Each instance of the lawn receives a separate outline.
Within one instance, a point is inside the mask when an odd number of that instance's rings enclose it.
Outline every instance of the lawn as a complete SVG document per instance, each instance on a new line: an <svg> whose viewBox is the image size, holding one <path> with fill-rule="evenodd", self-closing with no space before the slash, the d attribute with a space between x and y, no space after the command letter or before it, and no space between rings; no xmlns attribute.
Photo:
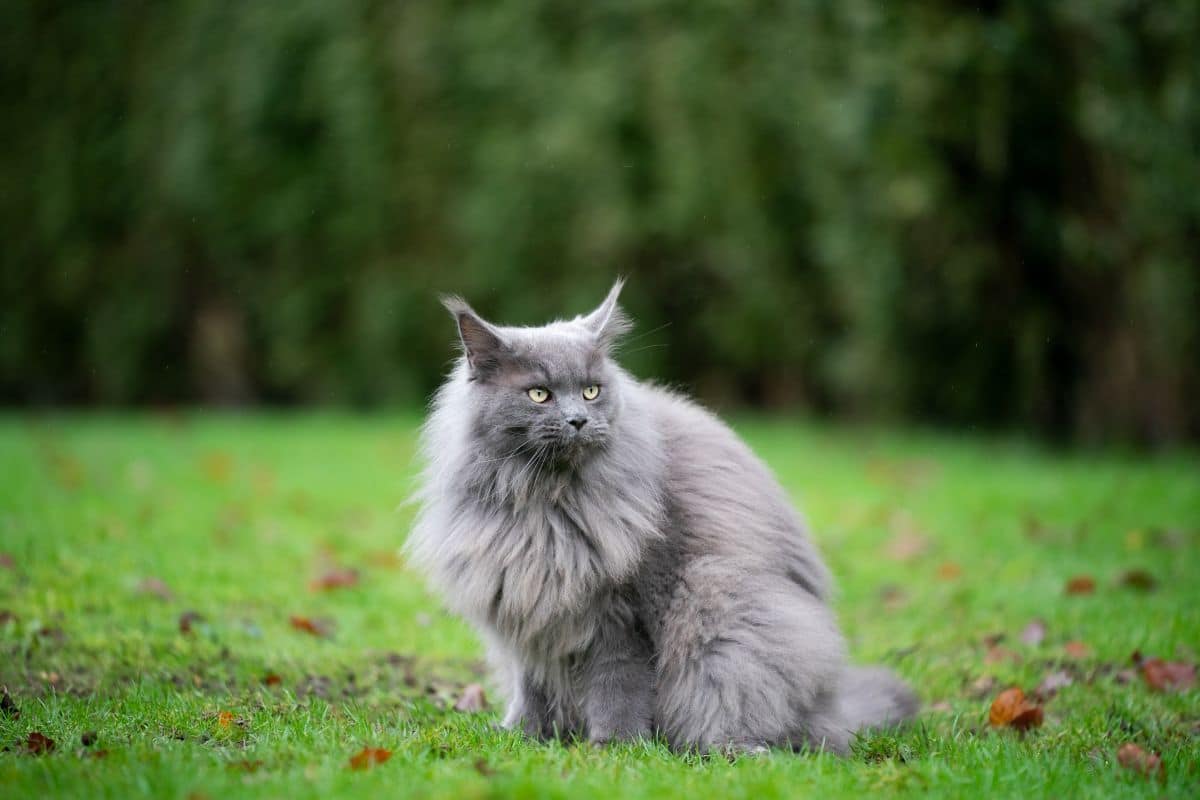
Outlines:
<svg viewBox="0 0 1200 800"><path fill-rule="evenodd" d="M905 731L862 738L852 759L785 753L739 760L674 754L660 743L540 745L496 729L497 710L455 711L464 685L483 681L479 647L467 626L446 615L398 554L414 511L401 503L413 486L416 416L279 415L213 416L163 414L145 416L0 418L0 679L11 700L0 713L0 793L7 797L565 797L836 797L888 791L913 796L1200 796L1200 690L1154 692L1131 662L1133 651L1194 665L1200 645L1200 461L1193 453L1147 458L1118 453L1058 454L1010 439L833 428L789 420L742 419L737 426L803 507L838 581L837 609L858 662L888 662L914 684L925 705L918 722ZM1044 724L1024 734L987 723L993 697L1010 685L1031 691L1053 673L1071 682L1044 703ZM1116 750L1129 741L1162 755L1164 782L1118 765ZM351 757L368 747L390 750L390 759L366 769L351 769ZM33 731L56 742L49 753L30 753ZM1090 577L1092 592L1068 593L1068 580Z"/></svg>

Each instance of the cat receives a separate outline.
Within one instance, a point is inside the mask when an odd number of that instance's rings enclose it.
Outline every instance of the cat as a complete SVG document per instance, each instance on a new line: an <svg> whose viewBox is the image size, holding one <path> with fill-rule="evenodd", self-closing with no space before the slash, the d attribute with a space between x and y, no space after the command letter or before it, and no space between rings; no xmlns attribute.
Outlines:
<svg viewBox="0 0 1200 800"><path fill-rule="evenodd" d="M541 739L573 736L601 743L661 735L680 750L758 752L773 746L820 749L846 755L860 730L898 724L914 716L918 702L909 688L886 669L847 666L845 644L828 604L832 580L784 491L767 468L726 424L682 395L635 380L614 361L614 347L632 325L618 304L620 279L599 307L587 315L538 327L503 327L487 322L459 297L442 298L458 327L462 353L434 400L421 436L425 467L416 497L421 506L406 549L454 610L478 628L508 707L502 724Z"/></svg>

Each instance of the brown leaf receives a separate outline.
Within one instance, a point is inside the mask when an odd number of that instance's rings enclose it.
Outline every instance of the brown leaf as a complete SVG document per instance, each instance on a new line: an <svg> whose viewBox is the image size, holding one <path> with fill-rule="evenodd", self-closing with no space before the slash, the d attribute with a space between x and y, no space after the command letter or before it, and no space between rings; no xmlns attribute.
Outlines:
<svg viewBox="0 0 1200 800"><path fill-rule="evenodd" d="M1170 662L1155 658L1142 660L1140 666L1143 679L1152 690L1163 692L1181 692L1196 686L1196 674L1194 665L1181 662Z"/></svg>
<svg viewBox="0 0 1200 800"><path fill-rule="evenodd" d="M1164 781L1166 776L1165 767L1160 756L1133 743L1125 743L1118 749L1117 760L1122 767L1135 771L1147 777L1154 777Z"/></svg>
<svg viewBox="0 0 1200 800"><path fill-rule="evenodd" d="M1059 670L1047 674L1039 684L1034 692L1034 696L1040 701L1045 702L1057 694L1059 690L1073 684L1073 679L1071 675L1064 670Z"/></svg>
<svg viewBox="0 0 1200 800"><path fill-rule="evenodd" d="M228 481L231 475L233 466L233 459L228 453L220 452L213 452L203 455L200 464L202 473L211 481L215 483L224 483Z"/></svg>
<svg viewBox="0 0 1200 800"><path fill-rule="evenodd" d="M1157 581L1154 576L1144 569L1130 569L1121 574L1118 580L1119 584L1125 587L1139 591L1146 592L1153 591L1157 586Z"/></svg>
<svg viewBox="0 0 1200 800"><path fill-rule="evenodd" d="M364 770L385 762L390 758L392 754L388 749L365 747L364 749L350 758L349 764L352 769L359 770Z"/></svg>
<svg viewBox="0 0 1200 800"><path fill-rule="evenodd" d="M56 747L56 742L38 731L33 731L28 735L25 745L28 752L34 755L42 755L53 751Z"/></svg>
<svg viewBox="0 0 1200 800"><path fill-rule="evenodd" d="M1022 662L1021 655L1011 649L996 645L988 648L984 656L984 663L991 665L1004 662L1018 663Z"/></svg>
<svg viewBox="0 0 1200 800"><path fill-rule="evenodd" d="M997 681L995 677L990 675L983 675L972 682L971 689L971 695L979 699L991 695L997 685Z"/></svg>
<svg viewBox="0 0 1200 800"><path fill-rule="evenodd" d="M1035 619L1028 624L1021 633L1020 638L1023 643L1032 646L1038 646L1044 641L1047 630L1045 622L1039 619Z"/></svg>
<svg viewBox="0 0 1200 800"><path fill-rule="evenodd" d="M1090 594L1094 592L1096 585L1094 578L1086 575L1081 575L1070 578L1067 582L1066 587L1066 593L1070 595L1077 595Z"/></svg>
<svg viewBox="0 0 1200 800"><path fill-rule="evenodd" d="M160 579L155 577L147 577L140 581L137 587L138 593L152 595L163 601L168 602L174 599L173 591Z"/></svg>
<svg viewBox="0 0 1200 800"><path fill-rule="evenodd" d="M9 694L7 687L0 687L0 711L3 715L12 719L18 719L21 713L19 708Z"/></svg>
<svg viewBox="0 0 1200 800"><path fill-rule="evenodd" d="M939 565L937 569L937 575L940 579L948 581L954 580L958 578L962 575L962 567L954 561L947 561Z"/></svg>
<svg viewBox="0 0 1200 800"><path fill-rule="evenodd" d="M314 619L304 616L294 615L289 618L290 625L295 629L319 637L328 637L332 632L333 625L331 621L320 619Z"/></svg>
<svg viewBox="0 0 1200 800"><path fill-rule="evenodd" d="M455 711L466 712L477 712L486 710L487 706L487 701L483 687L476 682L465 687L462 692L454 707Z"/></svg>
<svg viewBox="0 0 1200 800"><path fill-rule="evenodd" d="M109 757L110 751L105 748L99 748L94 750L89 751L85 754L87 758L98 759L103 759Z"/></svg>
<svg viewBox="0 0 1200 800"><path fill-rule="evenodd" d="M249 773L257 772L264 764L264 760L252 760L244 759L228 763L228 769L241 771Z"/></svg>
<svg viewBox="0 0 1200 800"><path fill-rule="evenodd" d="M1028 701L1020 688L1013 687L1000 693L994 700L989 712L989 723L995 727L1009 726L1022 731L1035 727L1039 727L1043 721L1043 710L1035 704Z"/></svg>
<svg viewBox="0 0 1200 800"><path fill-rule="evenodd" d="M281 684L282 680L281 676L273 672L271 673L267 673L263 678L263 683L268 686L275 686Z"/></svg>
<svg viewBox="0 0 1200 800"><path fill-rule="evenodd" d="M1063 647L1065 654L1072 659L1084 659L1090 657L1092 653L1090 646L1081 641L1072 640L1065 643Z"/></svg>
<svg viewBox="0 0 1200 800"><path fill-rule="evenodd" d="M235 716L231 711L223 710L219 712L217 717L220 727L225 728L229 728L235 720Z"/></svg>
<svg viewBox="0 0 1200 800"><path fill-rule="evenodd" d="M352 568L333 568L326 571L309 583L310 591L328 591L334 589L350 587L356 585L359 579L359 571Z"/></svg>
<svg viewBox="0 0 1200 800"><path fill-rule="evenodd" d="M204 622L204 617L195 611L189 610L181 614L178 621L178 626L180 633L187 635L191 633L194 625Z"/></svg>

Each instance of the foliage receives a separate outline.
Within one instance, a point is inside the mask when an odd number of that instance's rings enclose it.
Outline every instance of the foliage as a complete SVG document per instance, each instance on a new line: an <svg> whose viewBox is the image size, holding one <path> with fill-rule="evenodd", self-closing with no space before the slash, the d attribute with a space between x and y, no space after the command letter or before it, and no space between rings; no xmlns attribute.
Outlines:
<svg viewBox="0 0 1200 800"><path fill-rule="evenodd" d="M1200 6L1187 2L997 0L984 3L791 2L510 0L500 4L192 0L185 2L8 3L0 13L5 148L0 158L0 397L17 402L414 402L431 391L449 355L450 328L433 299L435 291L459 291L497 319L529 323L590 307L618 272L632 276L626 303L649 334L628 349L638 372L691 386L713 401L804 406L817 411L1026 428L1054 435L1160 441L1200 436L1200 314L1200 149Z"/></svg>

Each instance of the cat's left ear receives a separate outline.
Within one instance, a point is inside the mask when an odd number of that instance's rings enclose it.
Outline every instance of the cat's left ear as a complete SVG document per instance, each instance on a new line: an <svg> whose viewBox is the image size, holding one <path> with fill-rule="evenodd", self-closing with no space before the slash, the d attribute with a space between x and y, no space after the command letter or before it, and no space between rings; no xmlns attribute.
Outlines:
<svg viewBox="0 0 1200 800"><path fill-rule="evenodd" d="M632 322L618 304L618 299L624 284L624 279L618 278L605 299L601 305L581 320L596 335L598 343L606 349L610 347L623 335L632 329Z"/></svg>

